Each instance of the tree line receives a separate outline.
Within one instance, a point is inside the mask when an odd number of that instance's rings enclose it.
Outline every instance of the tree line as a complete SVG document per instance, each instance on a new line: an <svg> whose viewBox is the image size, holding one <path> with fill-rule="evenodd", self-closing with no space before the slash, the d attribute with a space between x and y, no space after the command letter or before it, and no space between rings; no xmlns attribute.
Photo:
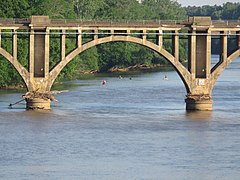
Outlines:
<svg viewBox="0 0 240 180"><path fill-rule="evenodd" d="M240 20L240 3L232 3L228 2L221 5L217 5L211 6L207 5L199 7L193 6L184 7L188 16L211 16L212 20Z"/></svg>
<svg viewBox="0 0 240 180"><path fill-rule="evenodd" d="M126 20L130 21L145 20L186 20L188 15L210 15L214 19L239 19L240 3L227 3L222 6L182 7L177 1L171 0L142 0L141 2L136 0L51 0L2 0L0 3L0 18L27 18L32 15L46 15L53 19L70 19L93 20L106 20L119 21ZM120 42L101 44L82 53L78 56L65 67L58 78L60 80L67 78L75 78L81 73L87 71L96 70L100 72L105 72L114 67L125 67L137 64L164 64L168 62L165 59L156 53L144 47L132 43ZM0 87L21 83L22 81L17 72L13 71L13 67L0 55ZM18 38L18 59L27 69L28 55L28 39L24 38ZM53 66L59 60L60 54L60 44L57 38L50 41L51 46L50 51L50 66ZM12 51L11 46L11 39L6 35L2 37L2 46L10 52ZM182 43L180 53L180 58L183 62L187 59L186 44ZM66 41L67 52L74 48L74 42ZM165 41L166 46L171 42Z"/></svg>

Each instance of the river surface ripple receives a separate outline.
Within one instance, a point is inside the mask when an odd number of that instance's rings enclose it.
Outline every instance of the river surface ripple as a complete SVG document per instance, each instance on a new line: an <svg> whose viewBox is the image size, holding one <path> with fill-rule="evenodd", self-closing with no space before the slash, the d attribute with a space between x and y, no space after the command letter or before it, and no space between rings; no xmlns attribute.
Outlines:
<svg viewBox="0 0 240 180"><path fill-rule="evenodd" d="M79 85L71 88L66 92L56 95L59 102L52 105L52 112L37 112L25 111L23 103L12 109L7 108L8 104L18 100L22 93L16 92L0 92L0 179L195 179L239 179L240 175L240 66L240 59L228 67L217 82L213 92L214 103L212 112L198 112L186 113L184 100L186 93L184 86L176 72L158 72L133 75L131 80L127 77L120 79L116 77L108 77L91 80L78 80L65 83ZM99 85L104 78L107 82L106 86ZM164 75L168 75L168 80L163 79Z"/></svg>

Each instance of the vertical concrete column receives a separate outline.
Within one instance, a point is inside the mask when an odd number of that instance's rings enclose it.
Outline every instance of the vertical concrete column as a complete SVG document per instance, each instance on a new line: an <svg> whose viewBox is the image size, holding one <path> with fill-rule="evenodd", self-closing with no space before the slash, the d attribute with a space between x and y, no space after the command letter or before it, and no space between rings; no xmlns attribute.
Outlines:
<svg viewBox="0 0 240 180"><path fill-rule="evenodd" d="M143 29L142 32L142 38L144 46L146 43L147 38L147 34L145 33L147 33L146 29Z"/></svg>
<svg viewBox="0 0 240 180"><path fill-rule="evenodd" d="M131 31L128 27L127 32L127 38L126 36L127 40L128 40L131 34Z"/></svg>
<svg viewBox="0 0 240 180"><path fill-rule="evenodd" d="M64 60L66 55L66 47L65 49L66 43L66 30L61 30L60 40L61 42L61 60Z"/></svg>
<svg viewBox="0 0 240 180"><path fill-rule="evenodd" d="M189 34L188 41L189 41L188 44L189 48L187 49L189 50L188 55L189 56L188 59L188 68L191 74L193 80L194 78L195 80L196 68L196 31L194 30L191 32L189 32L190 36Z"/></svg>
<svg viewBox="0 0 240 180"><path fill-rule="evenodd" d="M45 40L45 56L44 67L44 71L45 79L48 79L49 71L49 66L50 50L50 30L48 29L46 29Z"/></svg>
<svg viewBox="0 0 240 180"><path fill-rule="evenodd" d="M94 32L94 40L98 40L98 29L94 29L93 34Z"/></svg>
<svg viewBox="0 0 240 180"><path fill-rule="evenodd" d="M30 32L29 43L29 69L30 77L30 81L33 81L34 75L34 31L33 28ZM30 87L29 91L33 90L31 88Z"/></svg>
<svg viewBox="0 0 240 180"><path fill-rule="evenodd" d="M15 29L12 31L13 35L13 44L12 42L13 48L13 54L14 60L17 60L17 31Z"/></svg>
<svg viewBox="0 0 240 180"><path fill-rule="evenodd" d="M175 61L179 61L179 34L177 30L176 31L172 31L173 35L172 36L172 54L175 58Z"/></svg>
<svg viewBox="0 0 240 180"><path fill-rule="evenodd" d="M206 77L207 79L210 78L211 72L211 32L212 31L208 30L206 40Z"/></svg>
<svg viewBox="0 0 240 180"><path fill-rule="evenodd" d="M77 46L79 49L82 45L82 32L81 28L78 29L77 42Z"/></svg>
<svg viewBox="0 0 240 180"><path fill-rule="evenodd" d="M225 31L221 31L220 34L220 60L221 62L225 62L227 59L227 47L228 43L227 38L227 32Z"/></svg>
<svg viewBox="0 0 240 180"><path fill-rule="evenodd" d="M161 29L159 29L157 33L157 45L159 46L159 50L162 49L163 43L163 30Z"/></svg>
<svg viewBox="0 0 240 180"><path fill-rule="evenodd" d="M111 34L110 39L112 41L114 34L114 30L115 29L111 28L110 33Z"/></svg>
<svg viewBox="0 0 240 180"><path fill-rule="evenodd" d="M114 29L112 27L110 31L111 35L112 37L114 34Z"/></svg>

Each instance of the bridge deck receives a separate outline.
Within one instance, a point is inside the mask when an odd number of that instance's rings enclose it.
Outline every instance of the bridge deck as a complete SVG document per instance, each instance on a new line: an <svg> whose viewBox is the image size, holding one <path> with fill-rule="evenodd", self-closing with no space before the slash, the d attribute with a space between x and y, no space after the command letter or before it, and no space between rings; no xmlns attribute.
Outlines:
<svg viewBox="0 0 240 180"><path fill-rule="evenodd" d="M193 22L185 21L164 20L146 21L145 20L141 21L98 21L90 20L92 21L74 20L63 20L65 19L60 20L54 19L56 20L49 20L49 22L43 23L41 24L44 26L57 27L61 26L62 27L140 27L157 28L161 27L180 28L188 28L192 26L193 25L197 25L198 27L198 24L194 24ZM13 27L17 27L25 29L31 25L31 20L32 19L29 18L25 19L0 19L0 28L3 27L9 26ZM219 20L215 21L211 21L209 25L213 28L240 28L240 20L231 21L227 20ZM205 26L207 25L202 25Z"/></svg>

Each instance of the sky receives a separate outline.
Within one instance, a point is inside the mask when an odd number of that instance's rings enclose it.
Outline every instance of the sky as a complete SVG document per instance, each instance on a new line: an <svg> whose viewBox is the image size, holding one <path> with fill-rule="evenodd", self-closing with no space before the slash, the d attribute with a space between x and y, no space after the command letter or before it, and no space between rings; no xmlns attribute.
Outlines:
<svg viewBox="0 0 240 180"><path fill-rule="evenodd" d="M177 0L179 4L180 3L183 6L189 6L187 5L194 6L200 6L207 5L211 5L211 6L216 4L217 5L222 5L223 3L230 2L240 2L240 0Z"/></svg>

